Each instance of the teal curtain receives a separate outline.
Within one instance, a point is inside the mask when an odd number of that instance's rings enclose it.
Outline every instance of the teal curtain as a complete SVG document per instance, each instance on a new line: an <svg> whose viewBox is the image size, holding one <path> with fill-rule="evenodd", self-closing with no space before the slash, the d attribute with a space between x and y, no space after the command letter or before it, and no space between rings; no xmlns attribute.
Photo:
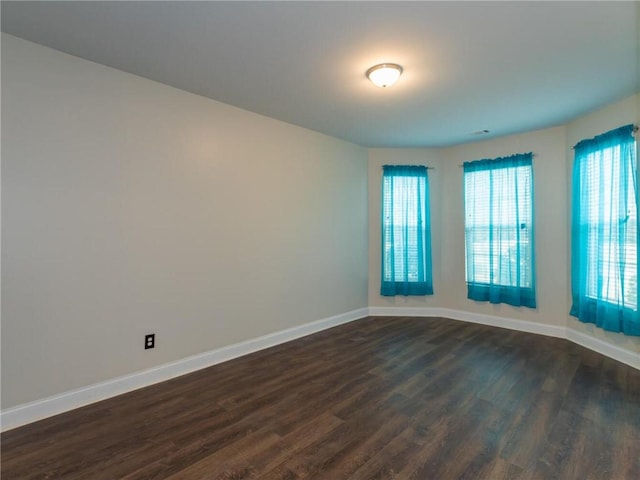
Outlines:
<svg viewBox="0 0 640 480"><path fill-rule="evenodd" d="M579 142L574 148L575 159L573 169L571 262L572 304L570 314L585 323L592 323L606 330L640 337L640 321L638 307L637 261L638 257L638 189L637 146L633 134L633 125L627 125L590 139Z"/></svg>
<svg viewBox="0 0 640 480"><path fill-rule="evenodd" d="M429 204L429 192L427 168L423 166L400 166L384 165L383 169L382 190L382 228L381 295L385 296L406 295L426 295L433 294L431 245L431 234Z"/></svg>
<svg viewBox="0 0 640 480"><path fill-rule="evenodd" d="M494 304L503 303L515 306L536 307L535 280L532 153L525 153L502 158L478 160L464 163L465 235L467 298L477 301L487 301Z"/></svg>

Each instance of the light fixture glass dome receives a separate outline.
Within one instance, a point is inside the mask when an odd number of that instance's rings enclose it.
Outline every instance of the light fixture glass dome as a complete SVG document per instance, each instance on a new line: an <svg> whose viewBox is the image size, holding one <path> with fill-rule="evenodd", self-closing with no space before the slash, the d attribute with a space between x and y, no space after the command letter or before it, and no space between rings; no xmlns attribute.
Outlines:
<svg viewBox="0 0 640 480"><path fill-rule="evenodd" d="M376 65L367 70L366 75L374 84L380 87L387 87L393 85L399 78L402 72L402 68L400 65L388 63L384 63L382 64Z"/></svg>

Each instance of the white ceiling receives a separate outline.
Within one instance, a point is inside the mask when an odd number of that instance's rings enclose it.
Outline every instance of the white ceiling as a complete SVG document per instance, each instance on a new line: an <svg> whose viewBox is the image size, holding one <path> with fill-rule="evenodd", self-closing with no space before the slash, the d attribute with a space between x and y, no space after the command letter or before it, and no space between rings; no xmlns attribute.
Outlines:
<svg viewBox="0 0 640 480"><path fill-rule="evenodd" d="M483 138L557 125L640 90L640 2L243 2L91 2L2 2L2 30L19 37L201 95L369 147L406 147L445 146L479 139L470 133L487 128L492 132ZM405 72L396 85L385 90L374 86L364 77L367 68L381 62L401 63Z"/></svg>

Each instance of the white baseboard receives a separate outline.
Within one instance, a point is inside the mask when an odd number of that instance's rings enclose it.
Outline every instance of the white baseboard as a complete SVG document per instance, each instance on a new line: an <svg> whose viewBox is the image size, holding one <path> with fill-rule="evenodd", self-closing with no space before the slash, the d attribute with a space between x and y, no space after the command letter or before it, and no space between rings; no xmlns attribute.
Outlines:
<svg viewBox="0 0 640 480"><path fill-rule="evenodd" d="M448 309L442 309L446 311L442 316L452 319L481 324L525 332L560 338L566 338L564 327L521 320L468 312Z"/></svg>
<svg viewBox="0 0 640 480"><path fill-rule="evenodd" d="M369 316L401 316L424 317L439 317L492 326L565 339L625 364L640 370L640 353L622 348L570 328L527 321L494 316L474 313L444 308L420 307L369 307Z"/></svg>
<svg viewBox="0 0 640 480"><path fill-rule="evenodd" d="M7 409L0 412L1 431L5 431L102 400L160 382L289 341L368 316L440 317L567 339L573 342L640 370L640 353L619 347L569 328L520 320L435 307L370 307L355 310L210 351L146 370L134 373Z"/></svg>
<svg viewBox="0 0 640 480"><path fill-rule="evenodd" d="M566 328L566 338L574 343L626 364L640 370L640 352L634 352L630 350L622 348L599 339L570 328Z"/></svg>
<svg viewBox="0 0 640 480"><path fill-rule="evenodd" d="M369 316L393 316L395 317L399 316L414 317L446 317L445 313L447 309L436 307L369 307Z"/></svg>
<svg viewBox="0 0 640 480"><path fill-rule="evenodd" d="M173 378L245 355L362 318L368 316L368 308L359 309L266 335L155 367L84 387L4 410L0 414L1 431L5 431L102 400Z"/></svg>

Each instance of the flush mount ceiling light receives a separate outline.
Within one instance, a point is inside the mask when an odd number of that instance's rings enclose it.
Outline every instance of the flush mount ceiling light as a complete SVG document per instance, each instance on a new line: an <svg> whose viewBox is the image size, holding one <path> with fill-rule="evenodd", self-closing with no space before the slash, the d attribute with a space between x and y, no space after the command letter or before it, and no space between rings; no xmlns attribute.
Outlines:
<svg viewBox="0 0 640 480"><path fill-rule="evenodd" d="M399 78L402 72L402 68L400 65L389 63L382 63L384 64L379 64L372 67L367 70L366 75L375 85L384 88L393 85Z"/></svg>

